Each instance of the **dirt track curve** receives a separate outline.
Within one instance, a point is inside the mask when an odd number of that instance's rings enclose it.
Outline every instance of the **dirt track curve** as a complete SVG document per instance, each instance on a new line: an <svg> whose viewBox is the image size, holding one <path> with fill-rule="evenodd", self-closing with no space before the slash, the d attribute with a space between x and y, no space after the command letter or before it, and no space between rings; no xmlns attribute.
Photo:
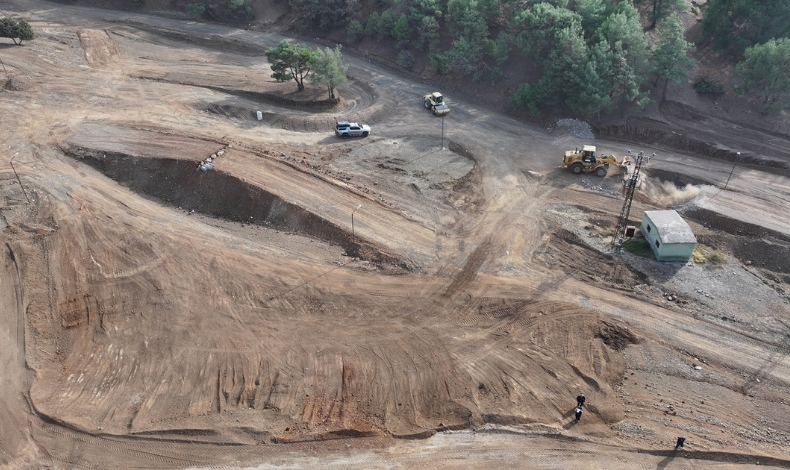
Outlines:
<svg viewBox="0 0 790 470"><path fill-rule="evenodd" d="M451 113L443 122L426 113L418 99L431 88L349 53L349 82L339 87L342 102L336 109L323 104L325 89L308 89L318 103L307 106L291 85L271 81L264 53L280 36L152 16L80 8L40 1L0 0L0 11L28 17L38 37L20 47L0 46L9 81L0 94L0 146L14 162L1 170L3 267L0 277L3 385L0 404L1 463L12 468L66 467L89 468L285 468L474 467L705 468L788 467L790 363L789 270L763 253L759 242L788 252L790 179L769 167L743 166L723 190L732 168L709 159L663 149L647 171L695 182L695 199L682 198L700 238L729 250L723 266L668 266L609 251L607 231L622 204L617 178L577 178L556 168L561 151L584 143L572 136L533 127L451 95ZM341 117L370 123L374 131L367 139L341 140L331 135L333 122ZM655 177L654 190L635 202L633 214L667 206L672 192ZM583 390L589 399L581 423L572 421L573 398ZM597 145L618 154L630 147L622 142L597 141ZM787 136L774 133L771 148L790 148ZM670 450L678 434L689 438L687 450ZM198 168L211 157L213 169Z"/></svg>

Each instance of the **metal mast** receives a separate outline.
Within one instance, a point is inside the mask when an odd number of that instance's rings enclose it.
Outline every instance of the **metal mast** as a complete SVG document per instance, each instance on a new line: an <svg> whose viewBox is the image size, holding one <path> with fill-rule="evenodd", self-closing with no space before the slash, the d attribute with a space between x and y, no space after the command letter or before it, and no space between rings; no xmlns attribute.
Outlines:
<svg viewBox="0 0 790 470"><path fill-rule="evenodd" d="M640 171L644 157L644 153L640 151L636 157L634 171L624 183L625 198L614 233L611 244L612 248L619 247L622 243L625 234L624 233L628 224L633 197L639 181Z"/></svg>

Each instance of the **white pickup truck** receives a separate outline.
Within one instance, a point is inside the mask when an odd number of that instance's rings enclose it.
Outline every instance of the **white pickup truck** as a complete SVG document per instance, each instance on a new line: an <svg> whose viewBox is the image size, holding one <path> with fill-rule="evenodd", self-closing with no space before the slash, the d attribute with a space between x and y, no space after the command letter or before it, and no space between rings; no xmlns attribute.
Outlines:
<svg viewBox="0 0 790 470"><path fill-rule="evenodd" d="M340 137L345 138L352 136L360 136L364 137L368 136L371 130L369 126L347 121L337 121L335 129L335 134Z"/></svg>

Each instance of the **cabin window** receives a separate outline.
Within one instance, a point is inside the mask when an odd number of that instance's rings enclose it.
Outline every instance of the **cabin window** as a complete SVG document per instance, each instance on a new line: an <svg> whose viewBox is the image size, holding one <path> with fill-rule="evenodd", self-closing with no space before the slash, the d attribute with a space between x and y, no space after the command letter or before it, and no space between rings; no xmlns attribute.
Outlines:
<svg viewBox="0 0 790 470"><path fill-rule="evenodd" d="M655 244L657 248L660 247L660 242L657 240L656 239Z"/></svg>
<svg viewBox="0 0 790 470"><path fill-rule="evenodd" d="M652 230L651 231L651 227L648 223L647 228L648 233L650 233Z"/></svg>

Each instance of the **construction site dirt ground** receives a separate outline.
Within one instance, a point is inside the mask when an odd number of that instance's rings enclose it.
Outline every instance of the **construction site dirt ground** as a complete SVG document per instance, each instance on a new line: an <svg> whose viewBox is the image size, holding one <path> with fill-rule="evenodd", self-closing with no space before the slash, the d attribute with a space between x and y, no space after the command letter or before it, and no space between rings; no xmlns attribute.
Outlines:
<svg viewBox="0 0 790 470"><path fill-rule="evenodd" d="M653 143L578 138L561 126L539 129L447 92L451 113L442 120L425 111L419 98L433 88L349 53L349 81L338 88L340 104L329 107L323 87L296 93L295 84L274 82L263 52L283 39L274 32L249 31L156 16L82 8L33 0L0 0L0 15L25 16L37 37L19 47L0 43L5 85L0 93L0 143L6 163L0 170L2 207L0 463L7 468L709 468L790 467L790 389L790 138L780 127L764 131L724 117L710 118L696 131L682 105L656 107L663 120L645 131ZM559 167L564 150L591 143L604 152L623 156L628 149L657 154L645 166L647 176L634 201L630 218L638 225L644 210L676 208L687 218L708 257L706 262L666 264L609 248L622 201L620 177L575 176ZM672 133L684 127L688 138L750 157L736 166L710 153L671 150ZM373 128L368 138L340 139L332 134L336 118L364 122ZM582 391L588 398L581 421L574 421L575 396ZM673 450L677 436L687 437L685 449Z"/></svg>

